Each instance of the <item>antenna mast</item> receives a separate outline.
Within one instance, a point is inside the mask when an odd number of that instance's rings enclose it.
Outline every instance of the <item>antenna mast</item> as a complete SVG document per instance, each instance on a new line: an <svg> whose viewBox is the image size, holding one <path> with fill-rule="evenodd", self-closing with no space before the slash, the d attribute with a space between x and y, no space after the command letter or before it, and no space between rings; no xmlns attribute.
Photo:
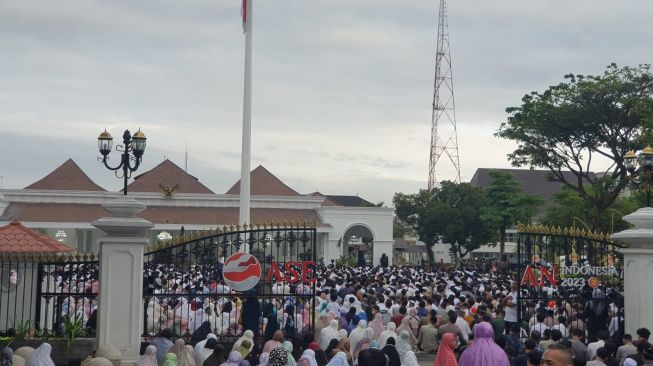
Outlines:
<svg viewBox="0 0 653 366"><path fill-rule="evenodd" d="M443 165L437 164L444 153L446 163L450 162L453 166L456 174L454 181L460 184L460 167L457 134L451 60L447 14L446 0L440 0L437 39L437 47L434 84L430 154L429 166L428 189L430 190L439 185L436 176L436 167Z"/></svg>

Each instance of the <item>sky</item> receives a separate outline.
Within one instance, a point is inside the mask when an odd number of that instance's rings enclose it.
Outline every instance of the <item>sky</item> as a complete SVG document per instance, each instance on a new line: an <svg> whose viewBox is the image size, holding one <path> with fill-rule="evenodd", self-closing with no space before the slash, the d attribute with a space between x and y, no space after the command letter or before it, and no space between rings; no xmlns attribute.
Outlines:
<svg viewBox="0 0 653 366"><path fill-rule="evenodd" d="M122 182L98 162L97 137L105 127L118 141L124 130L141 128L148 138L140 174L168 158L183 168L188 151L187 171L217 193L226 192L240 177L240 168L245 35L241 31L240 0L76 1L42 1L7 0L0 3L0 174L3 188L24 188L72 157L95 182L110 190L120 190ZM437 0L254 0L252 146L251 169L261 164L299 193L321 192L325 194L358 195L370 201L390 203L395 192L414 193L427 186L438 7ZM492 136L506 118L505 108L519 105L522 95L559 83L565 74L600 74L608 64L633 65L651 62L653 54L653 2L649 0L449 0L448 15L462 181L469 181L477 168L511 167L506 156L516 145ZM454 179L453 165L439 164L436 173L438 180Z"/></svg>

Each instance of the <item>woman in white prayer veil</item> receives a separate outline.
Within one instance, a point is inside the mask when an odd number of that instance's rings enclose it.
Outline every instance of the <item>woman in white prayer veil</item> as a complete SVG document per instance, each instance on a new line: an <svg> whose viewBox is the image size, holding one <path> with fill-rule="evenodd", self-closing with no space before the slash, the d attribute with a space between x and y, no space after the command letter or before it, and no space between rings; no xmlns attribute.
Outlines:
<svg viewBox="0 0 653 366"><path fill-rule="evenodd" d="M408 351L405 355L404 359L404 363L402 363L402 366L419 366L415 353L412 351Z"/></svg>
<svg viewBox="0 0 653 366"><path fill-rule="evenodd" d="M217 337L214 333L209 333L206 337L206 339L197 343L194 348L193 354L195 361L197 365L200 365L207 356L208 355L205 355L204 347L209 339L213 339L217 341Z"/></svg>
<svg viewBox="0 0 653 366"><path fill-rule="evenodd" d="M382 348L386 345L388 338L393 337L396 341L398 337L398 336L395 331L396 329L396 324L393 322L389 322L386 326L386 330L383 331L379 339L379 344L380 348Z"/></svg>
<svg viewBox="0 0 653 366"><path fill-rule="evenodd" d="M413 349L412 344L410 332L407 330L405 330L400 333L399 337L396 341L396 348L398 353L400 357L401 365L405 365L407 353Z"/></svg>
<svg viewBox="0 0 653 366"><path fill-rule="evenodd" d="M351 344L352 348L361 340L363 339L365 330L367 327L367 322L364 320L360 320L357 326L354 330L352 330L349 336L350 346Z"/></svg>
<svg viewBox="0 0 653 366"><path fill-rule="evenodd" d="M26 361L26 366L55 366L53 361L50 355L52 347L49 343L42 343L28 358Z"/></svg>
<svg viewBox="0 0 653 366"><path fill-rule="evenodd" d="M342 338L338 330L338 321L334 319L330 323L328 327L323 328L320 332L319 341L319 345L321 349L325 350L328 346L330 341L334 338L339 340Z"/></svg>

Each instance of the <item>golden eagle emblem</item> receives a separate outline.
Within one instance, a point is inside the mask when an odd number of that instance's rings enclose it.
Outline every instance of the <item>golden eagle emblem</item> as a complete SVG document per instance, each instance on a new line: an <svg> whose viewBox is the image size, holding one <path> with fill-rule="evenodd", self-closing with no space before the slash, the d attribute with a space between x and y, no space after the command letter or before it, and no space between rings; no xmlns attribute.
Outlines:
<svg viewBox="0 0 653 366"><path fill-rule="evenodd" d="M166 197L172 197L173 194L178 190L179 186L178 184L177 184L173 186L166 186L160 183L159 186L160 190L164 195Z"/></svg>

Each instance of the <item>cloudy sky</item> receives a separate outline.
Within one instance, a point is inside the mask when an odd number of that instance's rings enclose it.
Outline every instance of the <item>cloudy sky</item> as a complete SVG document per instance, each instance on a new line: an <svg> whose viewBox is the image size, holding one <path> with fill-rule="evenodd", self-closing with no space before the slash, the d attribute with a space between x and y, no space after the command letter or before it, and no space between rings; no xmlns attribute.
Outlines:
<svg viewBox="0 0 653 366"><path fill-rule="evenodd" d="M188 171L213 190L224 193L240 176L244 45L239 0L77 1L42 1L10 0L0 1L0 173L5 188L23 188L71 157L100 185L117 191L122 184L97 163L96 137L105 127L117 138L124 129L141 127L149 139L142 170L150 169L167 157L183 168L186 140L189 152ZM300 193L318 190L326 194L357 194L369 200L391 202L394 192L415 192L427 183L438 0L256 0L254 14L252 169L260 163ZM509 167L505 156L514 146L493 136L509 107L518 105L523 94L560 82L565 73L599 74L611 61L625 66L653 61L653 2L649 0L449 0L449 24L463 181L469 180L478 167ZM437 171L438 179L453 179L453 169L443 164Z"/></svg>

